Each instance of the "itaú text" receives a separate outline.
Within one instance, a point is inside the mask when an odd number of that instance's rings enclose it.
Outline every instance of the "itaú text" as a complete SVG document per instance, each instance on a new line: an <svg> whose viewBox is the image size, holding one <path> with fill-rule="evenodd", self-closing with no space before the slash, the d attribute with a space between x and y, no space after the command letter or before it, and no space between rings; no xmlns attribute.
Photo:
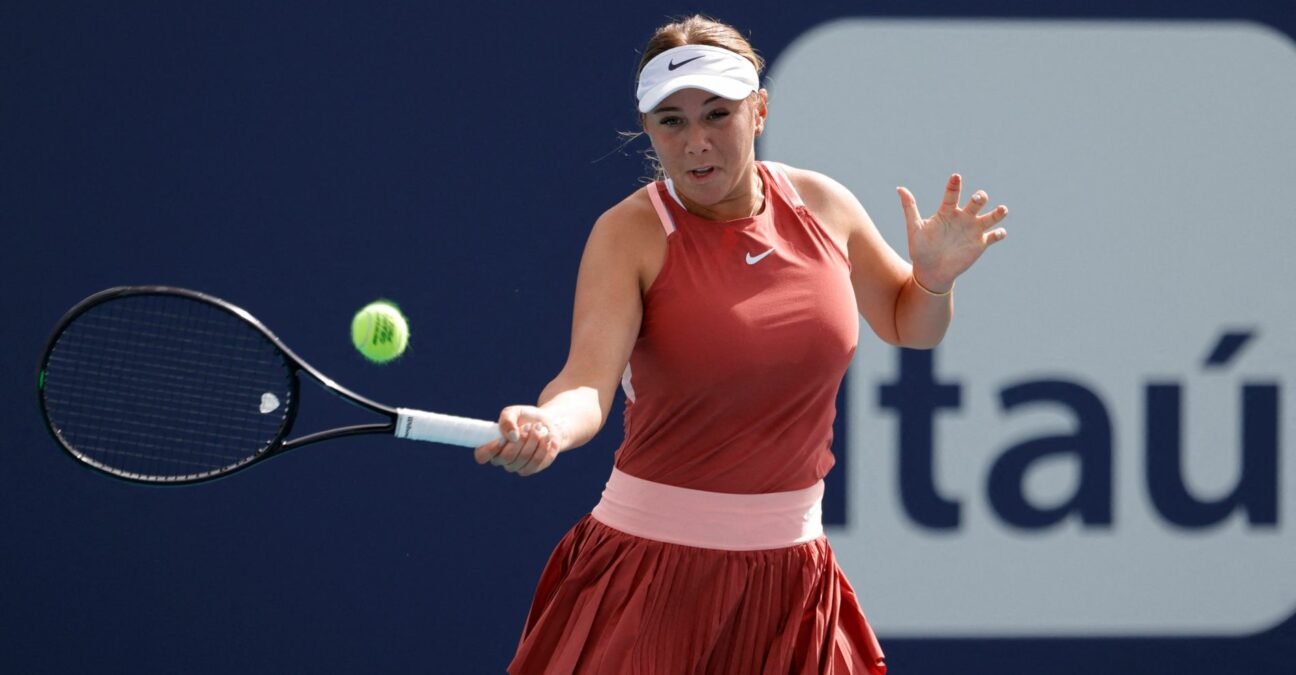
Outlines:
<svg viewBox="0 0 1296 675"><path fill-rule="evenodd" d="M1101 528L1113 525L1113 422L1101 396L1080 383L1056 377L1012 383L998 390L998 403L1005 416L1032 406L1051 406L1075 419L1072 433L1046 435L1021 441L998 452L989 471L986 488L987 501L997 517L1012 527L1034 530L1047 528L1074 517L1086 527ZM1248 526L1270 528L1279 525L1280 387L1273 381L1243 381L1238 394L1240 432L1237 450L1240 456L1238 479L1226 495L1209 500L1193 493L1186 483L1184 473L1185 422L1183 413L1185 386L1172 381L1150 381L1143 386L1141 406L1145 487L1157 514L1172 526L1187 529L1211 528L1240 510ZM956 412L962 406L962 386L957 382L941 382L934 371L934 351L899 350L898 377L879 386L879 406L897 418L899 495L904 512L916 524L936 531L960 528L962 503L938 493L934 473L936 417L943 412ZM1035 462L1070 454L1079 467L1078 482L1067 499L1044 507L1030 502L1024 489L1024 475ZM1217 350L1205 366L1220 367L1227 362L1216 359Z"/></svg>

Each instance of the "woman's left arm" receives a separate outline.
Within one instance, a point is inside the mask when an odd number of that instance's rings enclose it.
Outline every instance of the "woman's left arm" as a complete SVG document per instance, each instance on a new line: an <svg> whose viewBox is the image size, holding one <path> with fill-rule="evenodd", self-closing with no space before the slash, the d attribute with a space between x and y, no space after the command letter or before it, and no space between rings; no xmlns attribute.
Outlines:
<svg viewBox="0 0 1296 675"><path fill-rule="evenodd" d="M922 219L913 194L901 186L898 191L906 223L909 252L912 263L905 262L883 238L858 200L843 186L819 173L794 170L795 180L806 201L836 236L844 238L852 267L851 275L859 312L882 340L897 346L929 350L941 341L952 317L954 280L977 260L988 246L1005 238L1006 230L996 227L1008 213L1002 204L983 216L980 212L989 200L984 190L975 192L966 206L959 208L962 180L958 174L951 176L941 206L931 218Z"/></svg>

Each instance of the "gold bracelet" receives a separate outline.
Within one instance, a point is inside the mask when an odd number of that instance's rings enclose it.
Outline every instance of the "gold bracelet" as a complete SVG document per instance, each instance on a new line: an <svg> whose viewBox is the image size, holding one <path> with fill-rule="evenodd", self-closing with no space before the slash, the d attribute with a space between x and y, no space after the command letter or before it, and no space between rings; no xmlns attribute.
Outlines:
<svg viewBox="0 0 1296 675"><path fill-rule="evenodd" d="M944 292L938 293L927 288L917 280L916 275L911 274L911 278L916 286L926 293L934 297L944 297L948 296L953 292L954 284L951 285L950 289Z"/></svg>

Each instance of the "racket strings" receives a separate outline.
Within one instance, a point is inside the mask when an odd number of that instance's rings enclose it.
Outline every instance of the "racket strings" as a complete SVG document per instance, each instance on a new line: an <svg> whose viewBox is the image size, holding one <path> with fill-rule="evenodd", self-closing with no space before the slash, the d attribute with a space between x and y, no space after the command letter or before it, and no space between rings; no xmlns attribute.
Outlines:
<svg viewBox="0 0 1296 675"><path fill-rule="evenodd" d="M235 469L269 448L283 433L292 402L292 372L278 348L255 326L222 308L197 299L172 295L129 295L94 305L70 323L56 341L47 360L44 391L47 414L66 446L85 461L119 475L146 480L187 480Z"/></svg>
<svg viewBox="0 0 1296 675"><path fill-rule="evenodd" d="M150 368L154 377L171 377L178 380L188 380L192 375L190 369L178 365L174 360L179 360L193 354L201 345L193 344L186 349L179 349L173 346L159 346L154 353L157 362ZM51 357L65 358L75 361L93 358L104 361L119 360L128 361L137 357L137 353L131 349L125 348L119 343L106 343L94 347L90 353L77 353L78 349L88 349L88 346L74 342L66 347L60 343L61 353L52 354ZM223 370L209 374L208 379L222 379L232 384L247 383L250 376L254 377L265 366L242 359L238 360L231 359L223 364ZM124 331L103 331L103 335L122 342L137 338ZM164 337L159 335L156 339L160 344Z"/></svg>
<svg viewBox="0 0 1296 675"><path fill-rule="evenodd" d="M172 352L178 354L188 354L196 350L211 349L211 336L223 335L228 331L231 321L239 321L231 314L223 321L212 321L211 317L193 316L185 317L189 322L187 331L178 335L172 334L168 325L175 317L165 315L155 311L139 312L130 318L107 315L95 319L101 322L97 328L103 335L113 335L133 341L144 340L156 340L154 346L160 352ZM262 372L265 361L257 354L251 359L246 353L235 351L223 354L229 365L242 364L246 366L243 372L252 373ZM238 339L260 338L259 333L249 332ZM103 343L103 347L111 349L115 346L111 343ZM219 376L225 373L212 373Z"/></svg>
<svg viewBox="0 0 1296 675"><path fill-rule="evenodd" d="M85 423L98 425L98 429L112 428L118 434L135 436L141 444L149 444L162 434L173 437L189 434L190 454L203 454L202 447L211 448L214 452L205 454L210 457L228 459L228 449L227 435L212 433L211 428L175 425L173 418L155 414L141 414L137 409L133 410L108 404L77 402L72 399L54 399L52 404L61 407L77 404L96 406L97 412L83 414L81 418ZM99 431L89 426L80 428L82 439L94 438ZM160 451L170 446L154 444ZM82 442L79 447L88 448L90 444ZM231 417L226 417L227 421L236 421ZM208 434L207 438L201 437L204 433ZM108 447L105 452L113 452Z"/></svg>
<svg viewBox="0 0 1296 675"><path fill-rule="evenodd" d="M152 380L132 373L121 377L113 388L102 387L97 383L89 382L73 392L65 392L69 396L81 398L83 403L90 403L98 400L99 396L111 396L124 391L129 391L138 396L139 402L147 402L162 403L178 398L182 401L192 404L201 404L210 403L212 397L199 395L191 391L187 391L177 386L184 379L170 379L169 384L174 390L161 390L156 387L157 380ZM244 401L248 395L261 392L249 389L237 391L225 391L215 395L223 395L238 394L231 400ZM195 414L213 414L213 410L196 410ZM63 359L57 359L56 367L62 364Z"/></svg>
<svg viewBox="0 0 1296 675"><path fill-rule="evenodd" d="M109 387L94 379L87 379L78 388L64 392L68 396L80 398L83 404L99 403L105 405L113 400L116 393L128 392L140 403L163 403L174 400L196 406L209 405L215 397L225 397L228 403L236 405L264 392L252 382L255 371L245 369L240 377L218 376L220 386L196 391L191 386L192 372L166 363L153 363L149 373L119 368L119 374ZM100 355L64 350L60 344L60 350L51 355L51 362L55 367L62 366L65 361L74 366L96 358L123 358L131 355L107 346ZM216 407L195 407L192 414L220 417L226 406ZM230 419L241 421L242 415Z"/></svg>

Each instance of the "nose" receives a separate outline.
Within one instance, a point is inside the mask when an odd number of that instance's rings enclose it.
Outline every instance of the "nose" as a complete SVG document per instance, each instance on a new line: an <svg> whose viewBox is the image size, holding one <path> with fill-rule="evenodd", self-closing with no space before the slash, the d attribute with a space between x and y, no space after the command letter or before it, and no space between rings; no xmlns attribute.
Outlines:
<svg viewBox="0 0 1296 675"><path fill-rule="evenodd" d="M686 132L686 153L690 155L698 155L709 151L710 147L709 137L703 125L697 124L689 126Z"/></svg>

